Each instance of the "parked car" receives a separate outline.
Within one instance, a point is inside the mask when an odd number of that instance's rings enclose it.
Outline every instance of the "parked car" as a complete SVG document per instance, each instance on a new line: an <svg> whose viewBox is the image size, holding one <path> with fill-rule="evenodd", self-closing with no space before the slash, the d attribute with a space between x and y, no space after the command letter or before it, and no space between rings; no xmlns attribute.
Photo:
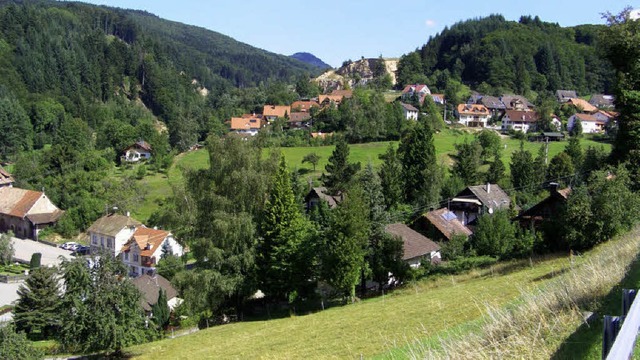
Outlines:
<svg viewBox="0 0 640 360"><path fill-rule="evenodd" d="M90 253L90 246L80 245L75 249L74 250L74 255L76 256L85 255L89 255Z"/></svg>
<svg viewBox="0 0 640 360"><path fill-rule="evenodd" d="M74 251L80 246L82 246L78 243L74 242L66 242L60 246L62 249Z"/></svg>

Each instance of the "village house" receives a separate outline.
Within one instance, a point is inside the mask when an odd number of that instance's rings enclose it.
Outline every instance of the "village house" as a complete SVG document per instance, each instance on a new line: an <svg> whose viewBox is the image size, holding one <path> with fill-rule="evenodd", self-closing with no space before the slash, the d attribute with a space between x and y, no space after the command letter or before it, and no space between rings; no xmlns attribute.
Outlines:
<svg viewBox="0 0 640 360"><path fill-rule="evenodd" d="M432 100L437 104L444 105L445 103L445 95L443 94L431 94Z"/></svg>
<svg viewBox="0 0 640 360"><path fill-rule="evenodd" d="M571 192L571 188L567 188L558 190L557 184L553 184L549 196L530 208L520 213L516 219L519 223L521 227L526 229L539 228L544 221L552 218L559 213L560 209L565 205Z"/></svg>
<svg viewBox="0 0 640 360"><path fill-rule="evenodd" d="M396 223L394 224L390 224L385 227L385 232L402 240L403 244L403 260L408 263L410 267L417 268L421 266L423 262L428 262L432 264L438 264L441 260L440 246L438 244L405 225L406 224Z"/></svg>
<svg viewBox="0 0 640 360"><path fill-rule="evenodd" d="M37 240L39 232L46 227L54 225L64 213L64 211L55 206L43 192L29 190L17 188L10 186L4 186L0 188L0 231L5 232L12 231L17 238L25 238Z"/></svg>
<svg viewBox="0 0 640 360"><path fill-rule="evenodd" d="M610 95L600 94L593 94L588 102L592 105L600 109L613 109L615 104L614 103L615 99L614 96Z"/></svg>
<svg viewBox="0 0 640 360"><path fill-rule="evenodd" d="M498 210L508 209L511 204L511 199L498 184L489 184L483 185L469 186L451 199L448 207L450 211L454 213L459 221L465 226L474 225L478 218L484 214L491 214Z"/></svg>
<svg viewBox="0 0 640 360"><path fill-rule="evenodd" d="M585 100L578 98L571 98L565 103L568 105L574 106L577 110L578 112L591 114L596 113L599 109Z"/></svg>
<svg viewBox="0 0 640 360"><path fill-rule="evenodd" d="M510 110L506 110L505 114L502 119L502 124L501 128L503 132L511 130L520 131L526 133L530 131L535 131L537 127L537 123L539 119L539 113L532 111Z"/></svg>
<svg viewBox="0 0 640 360"><path fill-rule="evenodd" d="M289 117L287 121L287 126L291 129L298 129L307 128L311 126L311 115L307 112L292 112Z"/></svg>
<svg viewBox="0 0 640 360"><path fill-rule="evenodd" d="M140 222L130 217L128 212L126 215L111 213L100 218L93 223L87 230L90 240L90 249L92 254L98 254L104 252L108 253L114 256L118 256L125 243L130 239L136 228L142 225Z"/></svg>
<svg viewBox="0 0 640 360"><path fill-rule="evenodd" d="M413 106L409 104L403 103L401 102L400 104L402 108L405 119L410 120L417 120L418 118L418 109Z"/></svg>
<svg viewBox="0 0 640 360"><path fill-rule="evenodd" d="M600 119L592 114L576 113L570 117L567 123L567 130L571 132L577 121L580 121L582 128L582 133L600 133L604 132L605 127L607 123L606 121Z"/></svg>
<svg viewBox="0 0 640 360"><path fill-rule="evenodd" d="M262 118L268 122L272 122L278 118L288 118L291 113L291 107L289 106L267 105L264 105L263 108Z"/></svg>
<svg viewBox="0 0 640 360"><path fill-rule="evenodd" d="M143 274L153 275L157 272L155 268L163 253L177 256L181 256L185 253L183 248L169 231L161 230L139 226L125 244L121 247L121 260L128 267L130 277L137 277Z"/></svg>
<svg viewBox="0 0 640 360"><path fill-rule="evenodd" d="M149 276L145 274L132 280L133 285L139 290L141 294L140 303L147 316L152 316L152 308L157 302L159 295L160 289L164 290L166 294L168 308L172 311L184 301L176 295L178 295L177 290L171 285L170 281L160 275Z"/></svg>
<svg viewBox="0 0 640 360"><path fill-rule="evenodd" d="M578 98L578 96L575 90L557 90L556 93L556 98L559 103L564 103L568 101L569 99L574 98Z"/></svg>
<svg viewBox="0 0 640 360"><path fill-rule="evenodd" d="M319 108L320 106L318 102L316 101L310 100L308 101L296 101L291 104L291 108L292 112L310 112L312 108Z"/></svg>
<svg viewBox="0 0 640 360"><path fill-rule="evenodd" d="M454 236L459 235L467 237L472 236L472 231L461 223L453 212L446 208L443 208L431 211L424 214L418 219L414 225L416 229L427 236L427 237L436 241L450 241Z"/></svg>
<svg viewBox="0 0 640 360"><path fill-rule="evenodd" d="M328 190L324 187L313 187L305 197L305 202L307 211L310 211L322 201L326 202L330 208L335 208L342 200L342 195L329 195Z"/></svg>
<svg viewBox="0 0 640 360"><path fill-rule="evenodd" d="M502 95L500 99L504 105L506 110L530 111L532 111L535 109L535 105L528 100L528 99L523 96L519 95Z"/></svg>
<svg viewBox="0 0 640 360"><path fill-rule="evenodd" d="M15 181L10 173L4 169L1 165L0 168L0 188L3 187L12 187L15 182Z"/></svg>
<svg viewBox="0 0 640 360"><path fill-rule="evenodd" d="M244 116L242 117L235 117L231 118L230 126L230 130L238 134L251 136L255 136L262 127L263 126L261 116Z"/></svg>
<svg viewBox="0 0 640 360"><path fill-rule="evenodd" d="M345 89L334 89L330 94L330 95L335 96L341 96L344 98L348 99L352 98L353 94L353 90Z"/></svg>
<svg viewBox="0 0 640 360"><path fill-rule="evenodd" d="M459 104L457 108L457 114L459 123L465 126L470 127L486 127L491 115L488 109L484 105L474 104Z"/></svg>
<svg viewBox="0 0 640 360"><path fill-rule="evenodd" d="M319 100L318 100L321 107L325 108L331 106L339 106L342 102L344 98L344 96L340 95L319 95Z"/></svg>
<svg viewBox="0 0 640 360"><path fill-rule="evenodd" d="M123 160L127 162L137 162L143 160L149 160L152 155L152 146L145 141L141 140L128 147L124 151Z"/></svg>
<svg viewBox="0 0 640 360"><path fill-rule="evenodd" d="M478 104L483 105L491 112L491 116L498 118L502 117L506 109L504 104L498 97L478 94L476 93L470 97L467 101L468 104Z"/></svg>
<svg viewBox="0 0 640 360"><path fill-rule="evenodd" d="M426 96L431 94L431 92L427 85L421 84L416 84L412 85L406 85L401 94L401 98L405 101L409 101L415 99L421 104L423 103Z"/></svg>

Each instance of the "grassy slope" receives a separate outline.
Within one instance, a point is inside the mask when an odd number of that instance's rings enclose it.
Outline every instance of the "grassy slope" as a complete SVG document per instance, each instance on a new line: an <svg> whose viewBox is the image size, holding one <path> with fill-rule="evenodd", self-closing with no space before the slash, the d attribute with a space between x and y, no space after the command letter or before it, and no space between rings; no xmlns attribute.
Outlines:
<svg viewBox="0 0 640 360"><path fill-rule="evenodd" d="M370 356L386 353L389 349L405 346L419 338L432 337L479 318L487 303L499 306L514 301L523 289L539 286L569 265L567 258L545 259L529 268L528 262L499 265L487 270L473 272L469 274L424 281L389 295L363 301L354 305L333 308L310 315L264 321L242 322L208 329L189 336L147 344L130 349L131 353L142 359L166 358L318 358Z"/></svg>
<svg viewBox="0 0 640 360"><path fill-rule="evenodd" d="M205 149L179 155L167 174L157 173L146 177L142 180L143 186L148 192L144 202L133 213L134 217L144 222L158 207L160 202L171 195L171 184L180 183L182 175L181 168L200 169L208 167L208 156ZM323 171L335 146L321 146L319 147L294 147L277 149L284 154L290 169L297 168L310 177L317 178ZM434 136L436 151L441 162L450 166L451 162L449 155L455 154L455 144L463 142L467 139L473 139L471 134L458 131L446 130ZM384 153L390 143L397 147L397 142L375 142L377 143L355 144L350 146L350 158L352 162L359 162L364 166L370 161L377 167L381 162L378 156ZM503 144L507 146L503 151L502 158L508 170L512 153L519 148L520 141L504 137ZM302 158L313 151L321 157L314 173L312 165L308 163L302 164ZM549 147L549 160L565 148L567 142L550 142ZM541 145L540 143L524 142L524 148L536 155ZM583 147L592 146L604 146L608 151L611 146L586 139L582 141ZM269 151L265 149L265 154Z"/></svg>

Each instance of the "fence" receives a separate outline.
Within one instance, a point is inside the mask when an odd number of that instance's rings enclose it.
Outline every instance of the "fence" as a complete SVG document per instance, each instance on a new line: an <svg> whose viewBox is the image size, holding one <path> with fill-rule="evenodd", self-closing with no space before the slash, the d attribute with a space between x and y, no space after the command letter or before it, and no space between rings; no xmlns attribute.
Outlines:
<svg viewBox="0 0 640 360"><path fill-rule="evenodd" d="M608 360L626 360L632 357L634 348L640 325L640 297L636 297L637 290L623 289L622 300L622 316L604 316L603 347L602 358Z"/></svg>

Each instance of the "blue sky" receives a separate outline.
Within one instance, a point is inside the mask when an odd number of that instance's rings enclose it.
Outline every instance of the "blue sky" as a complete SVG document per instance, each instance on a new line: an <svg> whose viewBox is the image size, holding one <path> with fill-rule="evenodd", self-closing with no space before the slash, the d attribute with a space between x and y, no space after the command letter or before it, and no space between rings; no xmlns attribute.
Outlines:
<svg viewBox="0 0 640 360"><path fill-rule="evenodd" d="M398 57L426 43L429 37L438 33L444 28L459 21L499 13L509 20L518 20L521 15L538 15L543 21L556 22L563 26L582 24L603 24L601 13L608 11L616 14L626 6L640 7L640 0L548 0L526 1L502 0L477 1L461 0L456 1L408 0L400 1L378 0L323 0L319 1L287 0L271 1L265 0L87 0L83 2L110 6L145 10L166 19L203 27L232 37L238 40L266 50L286 55L302 51L311 52L332 66L338 66L345 60L366 57Z"/></svg>

